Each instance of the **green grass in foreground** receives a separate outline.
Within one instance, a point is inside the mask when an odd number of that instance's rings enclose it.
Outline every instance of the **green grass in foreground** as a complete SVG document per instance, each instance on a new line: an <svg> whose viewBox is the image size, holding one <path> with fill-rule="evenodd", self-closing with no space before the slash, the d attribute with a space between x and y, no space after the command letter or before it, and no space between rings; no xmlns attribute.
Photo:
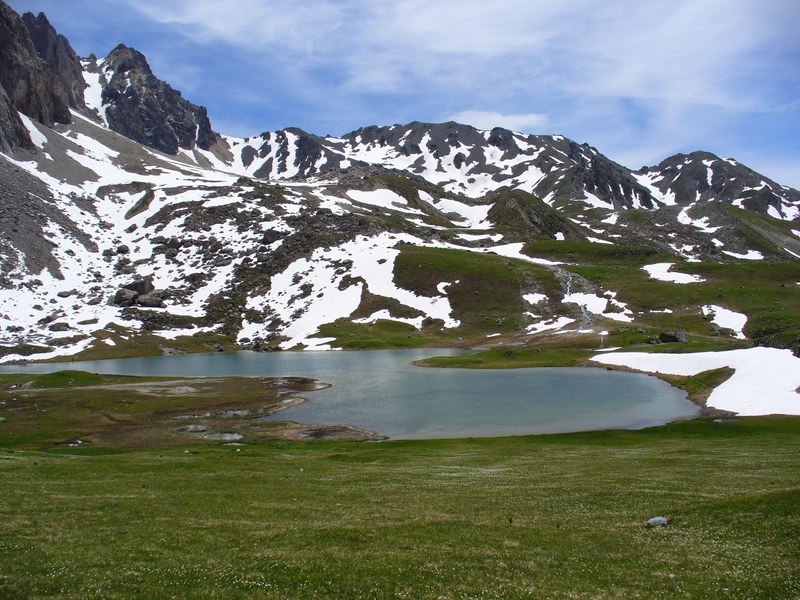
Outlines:
<svg viewBox="0 0 800 600"><path fill-rule="evenodd" d="M0 598L558 598L794 598L800 596L800 418L760 418L720 424L698 420L648 430L473 440L391 442L375 444L293 443L120 451L80 448L48 452L0 451ZM653 515L669 516L673 523L666 529L646 529L642 523Z"/></svg>

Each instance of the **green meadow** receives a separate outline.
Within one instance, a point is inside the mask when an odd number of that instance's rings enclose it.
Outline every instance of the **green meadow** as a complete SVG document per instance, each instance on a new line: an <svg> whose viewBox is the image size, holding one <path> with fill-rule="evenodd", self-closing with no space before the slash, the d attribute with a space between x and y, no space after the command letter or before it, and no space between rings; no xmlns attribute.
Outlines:
<svg viewBox="0 0 800 600"><path fill-rule="evenodd" d="M3 376L0 439L0 598L791 598L800 596L800 417L745 418L728 422L699 419L643 430L482 439L370 442L286 441L256 429L239 445L174 434L175 417L204 410L213 414L274 406L288 389L310 389L310 382L247 378L180 380L99 376L74 371L41 376L22 389L22 376ZM646 520L657 515L671 520L666 528L646 528ZM693 385L712 386L725 376L711 372ZM125 446L114 432L136 432L137 444ZM162 398L151 396L152 386L173 386L161 389ZM76 446L62 443L77 437L87 442Z"/></svg>

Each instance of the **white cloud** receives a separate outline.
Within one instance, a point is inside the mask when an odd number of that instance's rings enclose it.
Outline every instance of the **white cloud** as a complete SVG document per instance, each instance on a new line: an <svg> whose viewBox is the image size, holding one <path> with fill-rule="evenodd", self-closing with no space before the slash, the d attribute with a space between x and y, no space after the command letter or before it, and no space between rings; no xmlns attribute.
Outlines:
<svg viewBox="0 0 800 600"><path fill-rule="evenodd" d="M260 49L279 45L284 51L313 53L316 46L328 35L338 29L344 16L344 4L328 0L311 0L307 2L294 2L290 0L231 0L224 2L216 0L173 0L167 4L160 0L129 0L130 4L154 21L180 27L184 34L195 39L205 39L209 41L221 41L251 49Z"/></svg>
<svg viewBox="0 0 800 600"><path fill-rule="evenodd" d="M530 64L543 80L527 82L530 88L542 83L573 94L650 99L682 104L705 104L730 108L764 104L759 89L736 84L744 73L769 61L767 55L753 63L755 55L786 43L781 34L791 34L787 14L799 14L787 0L772 0L772 10L745 0L721 0L660 2L579 0L573 2L510 0L489 3L476 0L333 1L311 0L301 3L286 0L175 0L167 5L159 0L128 0L155 22L171 25L195 40L220 41L255 52L267 50L272 61L295 57L294 69L323 66L340 72L341 80L361 82L371 91L396 90L405 85L420 85L425 75L455 69L479 72L490 62L493 69L503 69L510 83L520 59ZM774 9L774 4L786 7L783 13Z"/></svg>
<svg viewBox="0 0 800 600"><path fill-rule="evenodd" d="M548 121L547 116L541 113L515 114L503 114L498 112L478 110L464 110L448 117L444 120L471 125L479 129L487 130L496 127L501 127L515 131L530 133L541 133L541 129L547 125Z"/></svg>

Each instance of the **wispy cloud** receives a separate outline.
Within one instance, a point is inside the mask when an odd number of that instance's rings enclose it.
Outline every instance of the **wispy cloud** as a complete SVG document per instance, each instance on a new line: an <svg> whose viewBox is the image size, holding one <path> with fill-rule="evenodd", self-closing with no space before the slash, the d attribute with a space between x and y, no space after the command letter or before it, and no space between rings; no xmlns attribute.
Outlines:
<svg viewBox="0 0 800 600"><path fill-rule="evenodd" d="M476 110L464 110L449 116L445 120L471 125L479 129L490 129L494 127L501 127L516 131L532 133L539 133L548 123L547 115L539 113L517 114L504 114L492 111Z"/></svg>
<svg viewBox="0 0 800 600"><path fill-rule="evenodd" d="M465 82L469 73L479 74L488 67L511 83L517 76L518 64L523 60L539 81L528 81L527 95L550 97L552 92L656 100L664 103L750 109L768 106L771 100L760 86L747 86L748 81L768 66L770 56L796 36L792 35L800 10L795 0L773 0L765 6L744 0L722 0L657 2L581 0L570 2L511 0L490 3L472 0L341 1L311 0L301 3L284 0L175 0L168 4L155 0L128 0L146 16L199 43L224 43L250 53L265 52L264 60L285 61L286 67L301 70L324 67L337 74L339 87L349 90L361 85L366 92L395 91L409 85L436 88L435 76ZM454 93L466 91L469 83L460 85ZM541 84L549 86L551 91L538 89ZM787 44L797 50L797 42Z"/></svg>
<svg viewBox="0 0 800 600"><path fill-rule="evenodd" d="M179 31L195 40L204 40L208 42L221 41L253 50L276 47L283 52L301 52L312 53L317 45L340 26L345 13L344 4L328 0L313 0L306 2L294 2L290 0L235 0L224 2L216 0L174 0L167 4L160 0L129 0L130 4L154 21L177 27Z"/></svg>

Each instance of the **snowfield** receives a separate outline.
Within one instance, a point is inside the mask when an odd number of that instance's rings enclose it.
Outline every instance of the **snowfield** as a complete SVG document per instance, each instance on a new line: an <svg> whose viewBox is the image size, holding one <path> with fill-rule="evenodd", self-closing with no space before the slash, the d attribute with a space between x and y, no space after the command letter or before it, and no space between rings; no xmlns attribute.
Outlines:
<svg viewBox="0 0 800 600"><path fill-rule="evenodd" d="M701 308L704 315L712 317L711 322L722 328L726 328L733 331L737 339L747 339L742 331L747 321L747 316L743 314L715 305L706 305Z"/></svg>
<svg viewBox="0 0 800 600"><path fill-rule="evenodd" d="M764 347L716 352L677 354L647 353L617 353L610 355L599 354L592 357L593 361L606 365L622 366L647 372L689 376L710 370L729 367L735 370L734 374L712 392L707 401L707 406L736 413L743 416L750 416L776 414L800 415L800 358L794 357L791 351Z"/></svg>
<svg viewBox="0 0 800 600"><path fill-rule="evenodd" d="M651 279L668 282L681 284L696 283L704 281L699 275L687 274L671 271L671 268L674 263L654 263L656 264L646 265L641 268L650 274Z"/></svg>

